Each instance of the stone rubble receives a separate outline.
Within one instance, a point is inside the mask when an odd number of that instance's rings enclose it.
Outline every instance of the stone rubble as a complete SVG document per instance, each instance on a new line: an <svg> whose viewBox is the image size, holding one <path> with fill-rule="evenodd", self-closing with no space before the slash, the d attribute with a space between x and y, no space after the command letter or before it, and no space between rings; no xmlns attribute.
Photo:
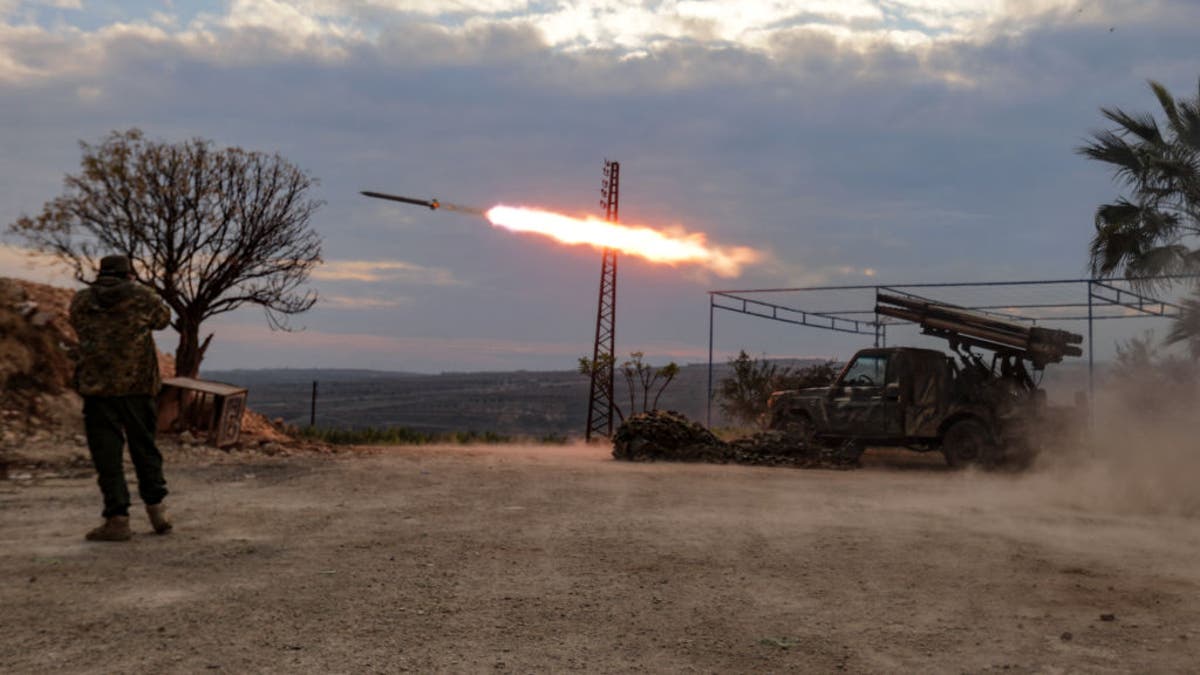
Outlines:
<svg viewBox="0 0 1200 675"><path fill-rule="evenodd" d="M809 443L798 437L782 431L766 431L728 442L723 441L703 426L674 411L657 410L630 416L613 435L613 455L615 459L631 461L671 461L794 467L847 469L857 466L857 457L846 456L836 449L816 443Z"/></svg>

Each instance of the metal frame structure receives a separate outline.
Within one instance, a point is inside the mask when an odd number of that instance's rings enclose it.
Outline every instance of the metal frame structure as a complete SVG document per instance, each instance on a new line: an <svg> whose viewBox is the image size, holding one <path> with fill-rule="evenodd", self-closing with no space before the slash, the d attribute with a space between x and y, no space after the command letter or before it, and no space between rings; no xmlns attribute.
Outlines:
<svg viewBox="0 0 1200 675"><path fill-rule="evenodd" d="M989 304L957 304L961 308L990 314L1007 320L1033 322L1086 321L1089 400L1094 396L1094 325L1097 320L1155 317L1178 318L1182 306L1135 289L1153 287L1154 283L1199 279L1198 274L1140 278L1098 278L979 282L856 285L720 290L709 291L708 383L706 405L706 423L711 426L714 377L713 363L716 309L795 325L845 333L872 336L875 347L887 346L887 326L909 323L901 320L883 319L875 313L874 302L869 309L849 307L823 311L811 311L753 297L765 294L847 291L871 291L872 301L880 292L945 303L940 299L931 298L921 294L955 289L1053 286L1083 286L1085 298L1068 302Z"/></svg>
<svg viewBox="0 0 1200 675"><path fill-rule="evenodd" d="M614 249L605 248L603 252L591 377L587 424L585 440L590 442L594 433L607 438L612 436L614 405L615 329L616 315L617 253ZM601 207L605 210L605 220L615 224L619 219L619 162L605 160L603 174Z"/></svg>

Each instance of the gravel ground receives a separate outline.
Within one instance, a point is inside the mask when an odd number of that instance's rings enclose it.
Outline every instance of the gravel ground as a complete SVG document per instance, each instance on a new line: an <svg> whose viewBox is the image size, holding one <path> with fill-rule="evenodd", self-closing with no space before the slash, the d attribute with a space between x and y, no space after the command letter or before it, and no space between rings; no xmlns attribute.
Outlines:
<svg viewBox="0 0 1200 675"><path fill-rule="evenodd" d="M786 672L1195 672L1200 648L1200 518L1108 499L1103 485L1061 474L1003 475L947 472L937 463L868 454L865 468L851 472L712 465L613 462L605 448L496 446L391 449L353 456L255 457L243 462L180 458L167 465L177 532L158 538L138 516L132 543L86 543L81 535L98 521L99 495L87 470L0 482L0 672Z"/></svg>

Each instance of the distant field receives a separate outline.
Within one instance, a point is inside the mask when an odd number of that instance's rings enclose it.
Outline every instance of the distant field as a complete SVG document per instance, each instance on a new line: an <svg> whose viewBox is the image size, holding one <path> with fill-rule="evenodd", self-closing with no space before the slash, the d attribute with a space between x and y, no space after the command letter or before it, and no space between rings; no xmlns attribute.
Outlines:
<svg viewBox="0 0 1200 675"><path fill-rule="evenodd" d="M204 372L203 377L248 387L250 407L272 418L283 418L287 423L302 426L309 424L312 381L318 381L317 422L319 426L350 428L401 426L427 432L486 431L539 438L551 435L581 436L586 425L589 379L573 371L535 371L423 374L346 370L244 370ZM659 407L677 410L694 419L704 420L708 373L705 363L681 367L680 374L660 399ZM628 411L628 394L622 382L618 382L617 398ZM723 364L714 368L717 381L728 372ZM720 422L714 405L714 423Z"/></svg>

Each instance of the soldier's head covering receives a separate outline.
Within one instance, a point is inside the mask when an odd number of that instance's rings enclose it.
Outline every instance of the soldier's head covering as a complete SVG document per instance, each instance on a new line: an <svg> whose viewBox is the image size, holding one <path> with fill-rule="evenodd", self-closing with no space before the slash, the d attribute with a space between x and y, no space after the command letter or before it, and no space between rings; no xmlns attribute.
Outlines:
<svg viewBox="0 0 1200 675"><path fill-rule="evenodd" d="M109 255L101 259L100 263L99 276L124 277L132 273L132 267L129 258L123 255Z"/></svg>

